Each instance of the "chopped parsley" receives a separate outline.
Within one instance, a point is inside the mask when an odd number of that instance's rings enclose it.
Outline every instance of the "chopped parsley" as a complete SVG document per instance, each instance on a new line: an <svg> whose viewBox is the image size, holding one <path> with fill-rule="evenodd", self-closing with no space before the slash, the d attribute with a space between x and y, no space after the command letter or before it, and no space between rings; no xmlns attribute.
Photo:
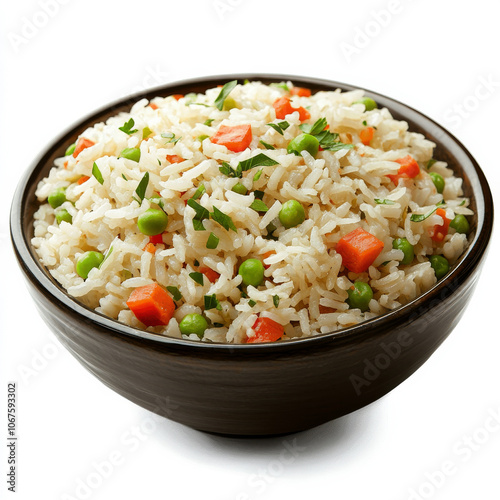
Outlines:
<svg viewBox="0 0 500 500"><path fill-rule="evenodd" d="M251 298L248 302L248 305L253 308L256 304L257 303L253 300Z"/></svg>
<svg viewBox="0 0 500 500"><path fill-rule="evenodd" d="M325 129L327 122L325 118L320 118L313 124L302 124L298 127L304 132L314 136L319 142L320 147L324 150L335 151L342 149L351 149L355 146L352 144L346 144L338 140L340 134L329 132L331 131Z"/></svg>
<svg viewBox="0 0 500 500"><path fill-rule="evenodd" d="M229 177L242 177L243 172L259 166L272 166L280 164L263 153L260 153L255 156L246 160L239 162L235 170L227 162L223 162L219 168L220 172Z"/></svg>
<svg viewBox="0 0 500 500"><path fill-rule="evenodd" d="M128 135L131 135L138 131L138 129L133 129L135 123L132 117L121 127L119 127L119 129Z"/></svg>
<svg viewBox="0 0 500 500"><path fill-rule="evenodd" d="M273 298L273 303L276 309L277 307L278 309L280 298L278 295L274 295Z"/></svg>
<svg viewBox="0 0 500 500"><path fill-rule="evenodd" d="M145 126L143 130L142 135L143 140L150 136L153 132L152 131L149 127Z"/></svg>
<svg viewBox="0 0 500 500"><path fill-rule="evenodd" d="M375 198L374 200L376 204L391 205L395 204L396 203L392 200L386 199L381 199Z"/></svg>
<svg viewBox="0 0 500 500"><path fill-rule="evenodd" d="M266 149L271 150L275 150L276 148L270 144L267 143L262 140L259 141Z"/></svg>
<svg viewBox="0 0 500 500"><path fill-rule="evenodd" d="M122 178L126 181L128 181L127 176L126 178L125 174L122 173Z"/></svg>
<svg viewBox="0 0 500 500"><path fill-rule="evenodd" d="M269 209L266 204L262 201L258 199L255 199L249 207L258 212L267 212Z"/></svg>
<svg viewBox="0 0 500 500"><path fill-rule="evenodd" d="M260 178L263 172L263 169L261 169L254 175L253 180L253 182L257 182Z"/></svg>
<svg viewBox="0 0 500 500"><path fill-rule="evenodd" d="M145 173L138 185L135 191L135 192L139 198L139 203L140 205L145 197L145 195L149 181L149 172L145 172Z"/></svg>
<svg viewBox="0 0 500 500"><path fill-rule="evenodd" d="M162 133L161 136L163 138L168 139L167 144L170 143L175 144L183 137L176 138L176 136L175 134L171 132L166 132L168 133Z"/></svg>
<svg viewBox="0 0 500 500"><path fill-rule="evenodd" d="M196 200L201 197L206 190L204 185L202 184L199 185L199 186L192 197L191 198L191 199Z"/></svg>
<svg viewBox="0 0 500 500"><path fill-rule="evenodd" d="M187 202L188 205L195 210L195 215L193 219L193 226L195 231L202 231L206 229L203 224L203 220L208 219L210 215L210 213L207 209L203 207L193 199L189 199Z"/></svg>
<svg viewBox="0 0 500 500"><path fill-rule="evenodd" d="M214 119L207 119L204 123L204 125L209 126L211 126L212 122L213 124Z"/></svg>
<svg viewBox="0 0 500 500"><path fill-rule="evenodd" d="M220 240L219 239L212 231L209 236L206 244L206 248L211 249L216 249L218 245Z"/></svg>
<svg viewBox="0 0 500 500"><path fill-rule="evenodd" d="M98 268L101 269L101 268L104 263L112 253L113 251L113 246L111 246L106 253L103 260L99 265Z"/></svg>
<svg viewBox="0 0 500 500"><path fill-rule="evenodd" d="M198 272L191 272L193 273L189 273L189 276L198 284L202 286L203 286L204 280L204 276L202 273Z"/></svg>
<svg viewBox="0 0 500 500"><path fill-rule="evenodd" d="M291 125L286 121L281 121L283 122L275 123L268 123L267 125L271 127L281 135L283 135L283 132Z"/></svg>
<svg viewBox="0 0 500 500"><path fill-rule="evenodd" d="M92 174L101 185L103 185L104 181L103 177L95 161L93 164L92 170Z"/></svg>
<svg viewBox="0 0 500 500"><path fill-rule="evenodd" d="M287 84L283 81L284 82L274 83L270 83L269 86L282 89L283 90L287 92L289 92L289 88Z"/></svg>
<svg viewBox="0 0 500 500"><path fill-rule="evenodd" d="M166 288L167 290L172 296L174 300L174 301L178 301L182 299L182 295L178 288L174 286L167 286Z"/></svg>
<svg viewBox="0 0 500 500"><path fill-rule="evenodd" d="M222 307L217 299L215 294L211 295L205 295L204 298L204 308L205 310L209 310L213 309L222 310Z"/></svg>
<svg viewBox="0 0 500 500"><path fill-rule="evenodd" d="M222 88L218 96L214 102L214 105L221 111L222 111L224 104L225 99L229 96L230 92L235 88L237 84L237 80L233 80L225 84Z"/></svg>
<svg viewBox="0 0 500 500"><path fill-rule="evenodd" d="M264 191L259 190L255 190L254 193L255 199L262 200L264 196Z"/></svg>
<svg viewBox="0 0 500 500"><path fill-rule="evenodd" d="M438 161L432 158L427 162L426 167L426 169L428 170Z"/></svg>
<svg viewBox="0 0 500 500"><path fill-rule="evenodd" d="M216 222L217 222L228 231L230 229L237 233L237 229L232 220L229 216L225 214L216 207L213 207L214 212L210 213L210 217Z"/></svg>
<svg viewBox="0 0 500 500"><path fill-rule="evenodd" d="M437 209L437 207L435 208L427 213L428 214L412 214L410 218L410 221L413 222L421 222L423 221L435 213Z"/></svg>

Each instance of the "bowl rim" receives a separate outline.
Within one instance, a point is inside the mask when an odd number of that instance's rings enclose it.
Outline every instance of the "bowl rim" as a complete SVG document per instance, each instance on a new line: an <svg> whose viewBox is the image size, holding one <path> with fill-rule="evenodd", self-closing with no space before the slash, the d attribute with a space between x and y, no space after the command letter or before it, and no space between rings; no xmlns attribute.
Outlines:
<svg viewBox="0 0 500 500"><path fill-rule="evenodd" d="M411 320L417 311L428 311L426 306L459 286L480 262L487 251L493 227L493 201L492 194L484 174L476 160L460 141L444 127L421 112L397 100L366 88L327 79L285 74L263 73L244 74L219 74L179 80L140 91L116 100L93 111L68 127L47 145L31 163L19 180L12 202L10 216L10 231L12 244L20 265L28 278L66 308L95 323L107 331L127 338L158 345L194 349L227 352L251 350L257 352L263 349L279 352L325 342L355 340L385 326L387 331L398 324ZM60 285L56 284L36 258L23 229L23 212L27 202L27 191L30 186L30 181L40 169L52 169L41 166L45 159L70 136L83 132L86 123L97 123L100 116L144 98L150 99L156 95L179 93L179 88L203 85L207 88L235 79L239 81L291 81L297 85L325 87L346 91L361 89L370 97L389 109L393 116L401 115L399 119L417 122L423 129L432 131L439 144L461 156L462 169L467 170L475 198L477 222L476 231L467 248L446 277L436 283L428 290L403 306L366 321L336 331L275 342L248 344L238 344L215 342L207 342L171 337L135 328L108 317L85 306L67 294Z"/></svg>

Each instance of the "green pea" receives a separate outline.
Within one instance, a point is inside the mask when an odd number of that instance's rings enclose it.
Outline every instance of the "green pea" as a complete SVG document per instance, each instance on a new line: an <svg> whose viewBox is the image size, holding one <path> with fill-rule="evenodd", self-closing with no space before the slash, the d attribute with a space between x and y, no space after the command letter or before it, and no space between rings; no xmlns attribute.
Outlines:
<svg viewBox="0 0 500 500"><path fill-rule="evenodd" d="M168 224L168 216L164 211L160 209L150 208L141 214L138 218L137 225L140 232L148 236L154 236L162 233L166 228Z"/></svg>
<svg viewBox="0 0 500 500"><path fill-rule="evenodd" d="M436 188L437 192L441 194L443 191L445 186L445 182L443 177L439 174L435 172L430 172L429 175L431 178Z"/></svg>
<svg viewBox="0 0 500 500"><path fill-rule="evenodd" d="M65 156L69 156L73 154L76 148L76 143L73 143L67 148L65 152Z"/></svg>
<svg viewBox="0 0 500 500"><path fill-rule="evenodd" d="M52 208L56 208L63 204L67 200L65 192L67 188L57 188L49 194L48 198L48 202L49 204Z"/></svg>
<svg viewBox="0 0 500 500"><path fill-rule="evenodd" d="M368 97L364 97L352 103L355 104L362 104L366 107L365 108L366 111L370 111L377 108L378 107L376 102L372 99Z"/></svg>
<svg viewBox="0 0 500 500"><path fill-rule="evenodd" d="M403 251L404 256L402 260L401 259L401 264L406 265L410 264L414 258L414 247L410 244L406 238L398 238L393 240L393 249L397 249Z"/></svg>
<svg viewBox="0 0 500 500"><path fill-rule="evenodd" d="M235 100L231 97L226 97L223 104L223 109L224 111L228 111L234 108L237 108L238 106Z"/></svg>
<svg viewBox="0 0 500 500"><path fill-rule="evenodd" d="M470 228L469 222L465 216L461 214L457 214L452 220L449 225L451 228L455 229L458 233L462 234L466 234L469 232Z"/></svg>
<svg viewBox="0 0 500 500"><path fill-rule="evenodd" d="M58 224L61 224L62 221L66 222L70 224L72 223L72 215L65 209L61 209L56 212L56 219Z"/></svg>
<svg viewBox="0 0 500 500"><path fill-rule="evenodd" d="M354 309L359 308L363 313L369 309L369 303L373 297L373 292L369 284L361 281L356 281L353 286L348 291L347 289L348 297L347 302L350 309Z"/></svg>
<svg viewBox="0 0 500 500"><path fill-rule="evenodd" d="M241 183L238 182L238 183L233 186L232 191L242 195L246 195L248 191L246 187Z"/></svg>
<svg viewBox="0 0 500 500"><path fill-rule="evenodd" d="M197 140L201 142L204 142L202 141L209 137L208 135L207 135L201 135L197 137Z"/></svg>
<svg viewBox="0 0 500 500"><path fill-rule="evenodd" d="M194 313L184 316L179 325L180 332L185 335L196 334L199 338L203 338L204 333L208 326L206 319L202 315Z"/></svg>
<svg viewBox="0 0 500 500"><path fill-rule="evenodd" d="M294 200L288 200L283 204L281 209L279 213L279 219L281 223L285 228L289 228L294 227L304 222L305 218L305 211L302 205L298 201Z"/></svg>
<svg viewBox="0 0 500 500"><path fill-rule="evenodd" d="M141 152L139 148L126 148L120 153L120 157L132 160L132 161L139 162L141 156Z"/></svg>
<svg viewBox="0 0 500 500"><path fill-rule="evenodd" d="M429 260L434 271L437 279L440 279L448 273L450 267L448 260L444 256L440 255L430 255Z"/></svg>
<svg viewBox="0 0 500 500"><path fill-rule="evenodd" d="M87 279L89 273L93 268L97 268L102 263L104 259L104 255L102 253L95 251L89 251L81 255L78 260L76 264L76 271L78 275L84 279Z"/></svg>
<svg viewBox="0 0 500 500"><path fill-rule="evenodd" d="M258 259L252 258L244 261L239 267L238 274L242 276L242 281L245 286L251 285L257 287L263 283L264 277L264 264Z"/></svg>
<svg viewBox="0 0 500 500"><path fill-rule="evenodd" d="M317 138L312 135L305 133L303 133L296 137L288 144L287 151L290 154L300 155L302 151L306 150L310 154L315 157L319 150L319 142Z"/></svg>

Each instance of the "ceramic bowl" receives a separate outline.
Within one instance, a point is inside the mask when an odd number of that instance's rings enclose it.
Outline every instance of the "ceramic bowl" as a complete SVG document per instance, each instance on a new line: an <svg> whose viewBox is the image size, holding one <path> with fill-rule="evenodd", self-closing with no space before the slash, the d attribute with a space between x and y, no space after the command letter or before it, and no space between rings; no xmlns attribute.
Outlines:
<svg viewBox="0 0 500 500"><path fill-rule="evenodd" d="M109 105L83 119L54 140L25 173L18 186L11 208L11 235L16 255L30 292L42 317L60 341L79 362L110 388L142 407L199 430L230 435L260 436L282 434L307 429L361 408L389 392L419 368L448 336L460 319L471 297L484 261L493 223L493 205L491 192L481 169L462 144L445 129L421 113L388 97L370 91L366 94L389 109L396 119L408 121L411 131L420 132L437 144L434 156L447 162L463 180L464 193L470 198L474 215L471 219L470 245L448 275L425 293L403 307L374 319L343 330L314 337L262 344L232 345L197 342L159 336L121 324L81 305L67 294L40 264L30 243L33 233L33 215L39 205L34 194L38 182L47 175L53 163L85 128L131 107L139 98L200 92L233 79L259 80L266 83L288 80L314 91L335 89L350 90L356 87L337 82L286 75L251 75L214 76L178 82L143 92ZM93 404L89 393L88 404Z"/></svg>

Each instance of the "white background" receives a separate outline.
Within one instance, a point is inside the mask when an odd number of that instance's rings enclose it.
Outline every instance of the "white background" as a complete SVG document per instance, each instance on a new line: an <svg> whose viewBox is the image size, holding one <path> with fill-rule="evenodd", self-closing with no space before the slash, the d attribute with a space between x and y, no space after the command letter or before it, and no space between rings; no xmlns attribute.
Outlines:
<svg viewBox="0 0 500 500"><path fill-rule="evenodd" d="M494 1L408 0L297 1L241 0L142 1L46 0L1 3L0 153L2 195L0 199L0 249L1 399L0 438L7 433L5 406L7 381L18 382L18 499L199 499L370 499L375 500L500 498L500 347L498 322L487 319L499 309L498 232L494 235L481 281L464 317L451 336L416 374L381 400L353 414L306 432L283 438L239 440L211 436L155 416L113 393L89 374L57 342L35 311L13 256L8 234L8 209L17 180L36 155L61 131L94 109L131 92L189 77L226 73L277 72L327 78L379 91L415 107L450 129L466 146L482 166L498 201L500 180L498 155L500 86L498 18L492 10ZM0 498L10 498L6 482L6 442L0 443ZM295 446L295 455L283 451Z"/></svg>

